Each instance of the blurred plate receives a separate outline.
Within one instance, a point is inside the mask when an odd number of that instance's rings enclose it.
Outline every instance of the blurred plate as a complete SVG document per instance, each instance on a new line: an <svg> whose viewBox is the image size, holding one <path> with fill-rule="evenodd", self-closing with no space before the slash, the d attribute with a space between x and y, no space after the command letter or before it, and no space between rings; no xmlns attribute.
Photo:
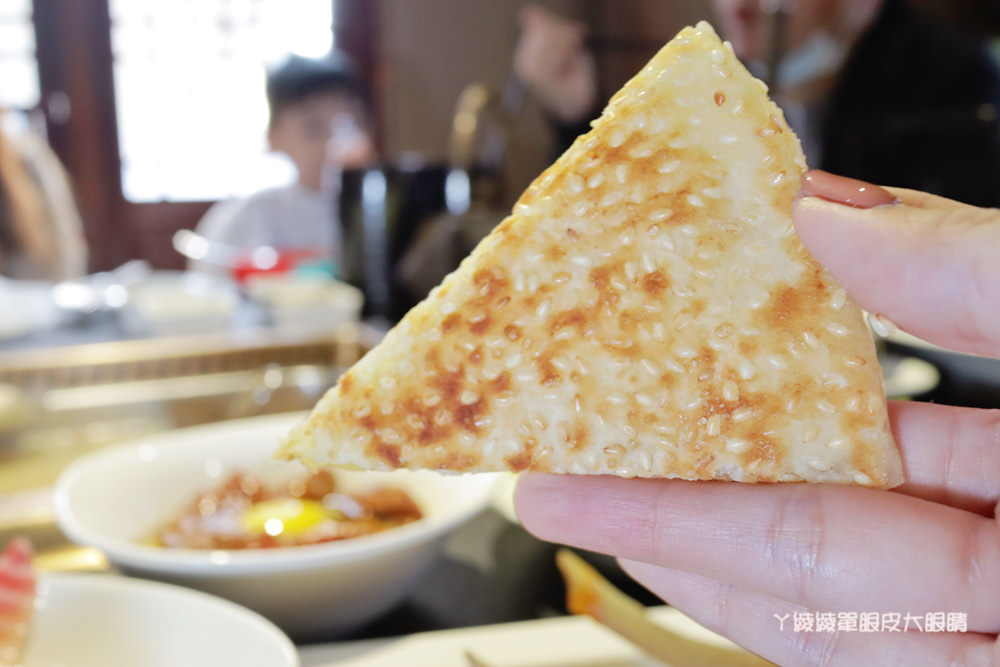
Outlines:
<svg viewBox="0 0 1000 667"><path fill-rule="evenodd" d="M21 337L52 328L58 324L62 316L51 300L51 284L44 282L7 279L0 277L0 301L4 306L0 311L0 341Z"/></svg>
<svg viewBox="0 0 1000 667"><path fill-rule="evenodd" d="M270 275L247 278L246 289L251 298L265 306L270 314L274 327L302 331L319 331L330 330L359 320L363 304L363 294L360 290L350 285L321 276L304 276Z"/></svg>
<svg viewBox="0 0 1000 667"><path fill-rule="evenodd" d="M239 293L230 281L206 274L178 271L156 271L145 279L128 287L126 300L122 305L121 316L122 324L128 335L180 336L229 330L239 306Z"/></svg>
<svg viewBox="0 0 1000 667"><path fill-rule="evenodd" d="M28 334L40 328L33 325L30 321L11 318L0 319L0 340L17 338Z"/></svg>
<svg viewBox="0 0 1000 667"><path fill-rule="evenodd" d="M291 641L268 621L244 608L212 596L179 587L109 575L44 574L40 577L35 614L22 667L108 667L112 665L142 665L146 667L217 667L221 665L240 665L244 667L296 667L300 663Z"/></svg>
<svg viewBox="0 0 1000 667"><path fill-rule="evenodd" d="M934 365L918 358L886 352L879 355L879 360L882 367L885 381L886 394L888 398L910 398L924 395L935 389L940 381L940 373Z"/></svg>

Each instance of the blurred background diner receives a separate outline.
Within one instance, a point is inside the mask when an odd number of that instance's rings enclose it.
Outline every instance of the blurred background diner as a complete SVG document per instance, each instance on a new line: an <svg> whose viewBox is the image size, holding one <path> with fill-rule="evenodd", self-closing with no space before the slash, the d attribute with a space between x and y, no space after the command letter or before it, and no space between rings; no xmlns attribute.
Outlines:
<svg viewBox="0 0 1000 667"><path fill-rule="evenodd" d="M446 275L508 212L521 191L598 116L608 98L683 26L707 18L769 89L800 138L811 166L881 184L914 188L983 206L1000 206L1000 7L989 0L546 0L0 0L0 547L13 533L29 533L54 569L108 569L101 552L73 547L54 526L50 487L70 462L109 445L187 426L306 409L400 317ZM524 533L503 500L456 532L426 578L387 613L352 631L353 638L564 614L550 549ZM952 353L899 333L879 345L892 396L1000 408L1000 363ZM620 577L615 581L648 602L650 598ZM616 578L614 565L595 559Z"/></svg>

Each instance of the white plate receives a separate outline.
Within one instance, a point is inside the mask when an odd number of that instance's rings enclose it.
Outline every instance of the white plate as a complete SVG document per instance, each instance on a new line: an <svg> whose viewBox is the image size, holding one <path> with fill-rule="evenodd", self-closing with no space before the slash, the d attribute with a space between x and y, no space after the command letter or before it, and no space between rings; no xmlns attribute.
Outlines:
<svg viewBox="0 0 1000 667"><path fill-rule="evenodd" d="M292 642L272 624L256 614L232 603L201 593L174 586L109 575L46 574L40 578L34 619L22 667L110 667L123 666L162 667L219 667L223 665L239 665L243 667L298 667L299 659Z"/></svg>

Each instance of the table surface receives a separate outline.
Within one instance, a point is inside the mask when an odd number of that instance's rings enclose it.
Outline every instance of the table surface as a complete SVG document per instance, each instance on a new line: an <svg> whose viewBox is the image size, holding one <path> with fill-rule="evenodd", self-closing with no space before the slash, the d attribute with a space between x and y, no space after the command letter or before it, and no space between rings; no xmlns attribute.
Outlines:
<svg viewBox="0 0 1000 667"><path fill-rule="evenodd" d="M391 639L364 640L303 647L299 652L303 667L396 667L400 665L432 665L436 667L469 667L473 664L504 665L510 667L611 667L664 667L664 663L653 659L634 644L609 628L586 616L572 616L427 633ZM684 665L707 664L722 667L764 663L729 640L708 630L676 609L665 605L647 609L646 618L665 629L660 641L662 651L674 656Z"/></svg>
<svg viewBox="0 0 1000 667"><path fill-rule="evenodd" d="M362 640L324 644L307 645L299 648L301 667L326 667L347 660L363 656L387 645L393 640L389 638Z"/></svg>

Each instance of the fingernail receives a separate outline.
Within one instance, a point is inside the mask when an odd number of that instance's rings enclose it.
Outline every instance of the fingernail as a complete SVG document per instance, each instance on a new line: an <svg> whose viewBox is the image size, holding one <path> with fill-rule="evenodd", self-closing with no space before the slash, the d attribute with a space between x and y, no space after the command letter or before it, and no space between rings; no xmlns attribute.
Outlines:
<svg viewBox="0 0 1000 667"><path fill-rule="evenodd" d="M811 170L802 175L800 196L815 196L830 201L857 208L870 208L901 203L898 198L881 187L858 180L836 175L820 170Z"/></svg>

